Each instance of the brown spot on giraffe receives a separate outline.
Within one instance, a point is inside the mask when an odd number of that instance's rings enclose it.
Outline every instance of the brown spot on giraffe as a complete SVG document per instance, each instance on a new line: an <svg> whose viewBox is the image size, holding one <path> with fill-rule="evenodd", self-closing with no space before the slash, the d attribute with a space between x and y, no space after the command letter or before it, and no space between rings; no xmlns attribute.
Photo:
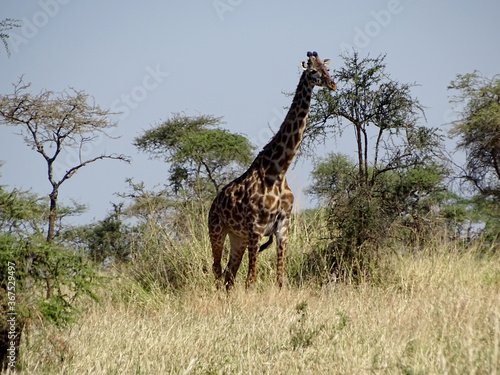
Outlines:
<svg viewBox="0 0 500 375"><path fill-rule="evenodd" d="M308 62L301 62L304 71L300 78L292 104L279 130L268 144L262 150L245 173L224 187L213 201L209 214L208 222L213 258L213 271L218 281L222 276L221 260L225 238L229 235L231 247L229 261L225 270L225 285L228 291L232 286L246 249L248 248L249 267L245 287L251 287L256 281L256 264L261 240L265 236L275 236L277 241L277 285L282 288L285 275L285 256L294 197L286 181L286 173L299 147L304 131L309 111L312 92L315 86L325 87L335 91L336 86L328 72L329 59L322 61L317 54L308 52ZM270 239L262 248L266 247L271 243Z"/></svg>

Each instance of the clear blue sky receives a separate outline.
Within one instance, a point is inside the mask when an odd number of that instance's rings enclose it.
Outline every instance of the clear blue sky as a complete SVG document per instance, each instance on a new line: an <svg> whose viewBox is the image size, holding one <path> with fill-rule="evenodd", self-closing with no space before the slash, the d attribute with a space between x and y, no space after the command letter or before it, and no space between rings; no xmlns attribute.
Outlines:
<svg viewBox="0 0 500 375"><path fill-rule="evenodd" d="M130 176L137 182L144 181L149 188L166 183L168 167L162 162L148 159L147 155L138 153L131 142L144 130L177 112L223 116L226 129L247 135L257 146L262 147L271 136L268 126L278 128L284 116L283 108L292 100L281 93L294 91L299 78L299 64L308 50L316 50L322 58L332 58L331 68L339 67L341 50L355 48L362 56L386 54L387 70L394 79L406 83L415 82L420 85L412 92L426 108L428 126L445 126L452 118L446 87L456 74L478 70L488 77L500 72L500 2L496 0L368 0L364 1L274 0L140 1L120 0L41 0L37 1L1 0L0 19L11 18L23 20L23 27L14 31L10 41L12 54L9 59L3 49L0 54L0 94L11 93L13 84L22 74L36 92L45 89L57 91L73 87L94 96L100 106L123 112L112 135L122 137L118 140L99 140L87 150L89 158L105 152L129 154L133 160L130 166L114 161L100 161L81 170L61 187L60 199L68 204L71 198L89 206L89 211L79 219L80 224L102 219L111 207L110 202L121 201L113 193L126 191L125 179ZM14 127L0 126L1 185L29 189L46 196L50 190L43 158L25 145ZM289 181L301 208L311 205L301 191L309 182L310 160L297 164L289 173ZM324 147L325 151L340 151L350 154L356 149L353 140L347 138L341 142L332 141Z"/></svg>

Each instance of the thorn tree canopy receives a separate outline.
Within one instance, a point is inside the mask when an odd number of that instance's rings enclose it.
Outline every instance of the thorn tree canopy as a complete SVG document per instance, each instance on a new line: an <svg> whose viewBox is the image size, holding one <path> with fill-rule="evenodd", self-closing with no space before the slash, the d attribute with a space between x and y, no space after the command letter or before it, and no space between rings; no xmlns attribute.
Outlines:
<svg viewBox="0 0 500 375"><path fill-rule="evenodd" d="M233 179L252 162L254 148L244 135L232 133L220 127L221 118L205 115L191 116L175 113L171 118L148 130L134 140L134 145L140 150L150 153L153 157L163 159L170 164L170 181L175 193L180 192L200 198L214 195L220 188Z"/></svg>

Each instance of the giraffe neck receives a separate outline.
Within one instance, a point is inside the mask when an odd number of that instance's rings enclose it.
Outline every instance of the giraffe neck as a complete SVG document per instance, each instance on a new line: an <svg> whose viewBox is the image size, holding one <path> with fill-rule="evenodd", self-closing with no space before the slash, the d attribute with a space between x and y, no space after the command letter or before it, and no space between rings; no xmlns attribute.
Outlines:
<svg viewBox="0 0 500 375"><path fill-rule="evenodd" d="M262 174L268 184L271 184L278 180L284 179L287 171L301 143L309 112L311 97L314 86L309 81L306 72L303 72L296 90L292 104L279 130L272 139L263 149L254 162L255 167L260 168Z"/></svg>

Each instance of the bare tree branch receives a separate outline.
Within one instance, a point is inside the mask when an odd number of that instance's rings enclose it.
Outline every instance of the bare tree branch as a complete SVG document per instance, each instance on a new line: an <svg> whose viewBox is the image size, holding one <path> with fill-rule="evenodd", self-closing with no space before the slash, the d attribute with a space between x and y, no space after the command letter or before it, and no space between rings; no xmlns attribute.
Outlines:
<svg viewBox="0 0 500 375"><path fill-rule="evenodd" d="M85 161L80 164L69 169L64 175L57 183L58 187L59 186L65 181L70 178L80 169L98 160L107 159L111 159L124 161L128 163L130 162L130 158L124 155L120 155L113 154L109 155L102 155Z"/></svg>
<svg viewBox="0 0 500 375"><path fill-rule="evenodd" d="M49 195L50 201L49 227L47 241L53 240L54 232L54 225L57 213L57 204L58 192L61 185L83 167L100 160L111 159L129 162L129 158L125 155L113 154L105 154L85 160L82 151L85 146L90 144L101 136L112 138L107 131L117 126L116 122L110 121L108 117L111 112L96 105L94 98L84 92L73 89L57 93L43 89L39 94L34 95L29 92L30 84L25 82L21 76L18 82L14 84L14 93L7 95L0 95L0 124L15 126L20 128L25 143L42 155L46 162L48 179L52 186L52 191ZM71 149L76 149L79 156L78 164L71 167L58 179L54 174L54 163L61 154Z"/></svg>

